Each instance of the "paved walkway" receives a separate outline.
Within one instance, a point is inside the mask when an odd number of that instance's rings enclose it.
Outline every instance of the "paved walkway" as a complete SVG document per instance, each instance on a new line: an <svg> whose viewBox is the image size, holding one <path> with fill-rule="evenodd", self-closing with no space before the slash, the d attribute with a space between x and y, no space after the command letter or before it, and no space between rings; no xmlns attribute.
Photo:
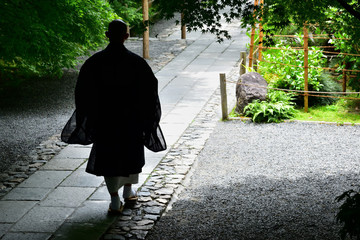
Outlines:
<svg viewBox="0 0 360 240"><path fill-rule="evenodd" d="M13 239L19 240L24 239L99 239L117 219L116 217L109 217L106 213L109 203L109 197L102 178L87 174L84 169L90 150L89 146L69 145L44 166L2 198L0 202L0 239L4 240ZM226 40L223 44L218 44L214 36L197 33L188 34L188 39L195 40L192 44L156 74L159 81L159 93L162 105L163 115L161 124L168 144L168 150L160 153L146 152L146 164L140 177L139 187L145 183L149 186L149 175L154 176L154 170L178 145L179 139L185 137L184 132L212 97L219 84L219 73L229 73L239 59L240 52L246 50L247 37L241 30L238 24L226 25L233 35L233 40ZM130 233L118 239L132 238L142 238L147 234L141 229L132 229L140 231ZM150 213L153 209L148 209L148 221L154 221L158 218ZM180 37L180 32L175 32L169 39ZM168 203L169 197L162 200L158 199L157 203ZM143 199L147 197L142 187L140 194ZM178 172L186 173L183 168L177 168ZM106 239L117 238L108 234ZM171 181L176 184L176 176ZM143 220L142 225L148 223ZM163 195L161 191L157 194Z"/></svg>

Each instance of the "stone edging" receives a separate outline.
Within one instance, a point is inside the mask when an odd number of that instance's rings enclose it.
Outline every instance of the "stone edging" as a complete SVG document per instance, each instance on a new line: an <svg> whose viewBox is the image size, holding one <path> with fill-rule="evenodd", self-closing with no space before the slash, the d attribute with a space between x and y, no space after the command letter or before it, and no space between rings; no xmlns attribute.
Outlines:
<svg viewBox="0 0 360 240"><path fill-rule="evenodd" d="M123 213L101 238L102 240L117 239L144 239L150 230L152 229L156 222L166 210L170 203L176 200L176 196L180 193L192 167L197 157L202 150L207 140L212 132L218 120L216 117L216 108L219 107L220 99L219 90L218 88L206 105L197 116L177 142L160 162L140 189L138 193L139 198L138 204L131 209L125 209Z"/></svg>
<svg viewBox="0 0 360 240"><path fill-rule="evenodd" d="M0 199L19 184L25 180L31 175L38 170L46 163L59 153L62 149L69 145L60 141L60 134L56 134L48 139L49 140L44 141L37 146L35 150L32 151L31 156L32 160L30 163L26 161L21 161L14 163L12 167L7 171L0 174Z"/></svg>

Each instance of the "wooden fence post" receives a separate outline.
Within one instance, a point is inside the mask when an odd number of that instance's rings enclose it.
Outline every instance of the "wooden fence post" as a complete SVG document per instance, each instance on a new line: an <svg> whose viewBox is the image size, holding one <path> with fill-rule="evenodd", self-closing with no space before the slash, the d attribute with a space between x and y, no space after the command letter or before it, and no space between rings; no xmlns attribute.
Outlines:
<svg viewBox="0 0 360 240"><path fill-rule="evenodd" d="M143 58L148 59L150 58L149 53L149 5L148 0L142 0L143 14L143 21L145 25L146 23L146 29L143 34Z"/></svg>
<svg viewBox="0 0 360 240"><path fill-rule="evenodd" d="M262 55L263 39L263 27L261 23L260 22L259 29L259 42L258 57L258 58L259 63L262 59ZM265 0L260 0L261 8L263 7L264 1ZM262 21L262 19L259 20Z"/></svg>
<svg viewBox="0 0 360 240"><path fill-rule="evenodd" d="M343 71L343 75L342 90L344 92L346 92L347 78L345 68ZM344 65L347 70L347 65L344 61Z"/></svg>
<svg viewBox="0 0 360 240"><path fill-rule="evenodd" d="M309 38L308 34L308 30L305 24L303 29L304 33L304 91L305 89L304 98L304 110L307 114L308 110L308 72L308 67L309 69L308 62L308 38Z"/></svg>
<svg viewBox="0 0 360 240"><path fill-rule="evenodd" d="M183 21L184 17L184 13L181 13L181 39L186 39L186 25L184 23L184 19Z"/></svg>
<svg viewBox="0 0 360 240"><path fill-rule="evenodd" d="M246 73L246 52L241 52L240 55L240 73L239 71L240 76Z"/></svg>
<svg viewBox="0 0 360 240"><path fill-rule="evenodd" d="M220 76L220 86L221 100L222 116L222 120L224 120L228 119L228 114L227 101L226 84L226 75L223 73L221 73Z"/></svg>
<svg viewBox="0 0 360 240"><path fill-rule="evenodd" d="M250 45L249 62L249 68L251 68L253 64L253 59L254 45L255 29L255 25L252 29L251 34ZM257 6L258 4L258 0L254 0L254 6ZM254 15L255 17L255 14Z"/></svg>

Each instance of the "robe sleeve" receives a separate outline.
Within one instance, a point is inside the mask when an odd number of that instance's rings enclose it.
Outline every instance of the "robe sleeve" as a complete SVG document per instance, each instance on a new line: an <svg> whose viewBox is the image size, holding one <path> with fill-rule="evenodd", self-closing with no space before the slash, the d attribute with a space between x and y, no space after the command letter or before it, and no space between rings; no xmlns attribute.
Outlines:
<svg viewBox="0 0 360 240"><path fill-rule="evenodd" d="M88 117L91 115L91 106L90 102L92 92L89 84L92 76L89 68L89 64L85 63L82 67L80 71L78 79L75 90L75 101L76 109L66 124L62 131L61 136L61 141L71 144L78 144L87 145L93 143L92 134L93 136L93 130L91 118Z"/></svg>
<svg viewBox="0 0 360 240"><path fill-rule="evenodd" d="M144 143L147 148L152 151L157 152L165 150L167 148L165 139L162 132L160 125L161 113L161 107L158 92L158 81L153 73L151 69L145 61L144 71L145 83L146 87L145 88L145 103L144 126Z"/></svg>

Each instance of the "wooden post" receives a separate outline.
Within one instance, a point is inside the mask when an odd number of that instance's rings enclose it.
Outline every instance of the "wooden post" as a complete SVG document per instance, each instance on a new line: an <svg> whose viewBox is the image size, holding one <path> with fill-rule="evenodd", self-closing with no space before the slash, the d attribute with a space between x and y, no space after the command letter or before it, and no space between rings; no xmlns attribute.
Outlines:
<svg viewBox="0 0 360 240"><path fill-rule="evenodd" d="M223 73L221 73L220 76L220 86L221 98L222 116L222 120L224 120L228 119L228 114L227 101L226 84L226 75Z"/></svg>
<svg viewBox="0 0 360 240"><path fill-rule="evenodd" d="M184 13L181 13L181 39L186 39L186 25L185 25L183 20L184 18Z"/></svg>
<svg viewBox="0 0 360 240"><path fill-rule="evenodd" d="M305 92L304 97L304 110L307 114L308 110L308 72L308 67L309 69L308 62L308 38L309 38L308 34L308 30L305 24L303 29L304 31L304 88Z"/></svg>
<svg viewBox="0 0 360 240"><path fill-rule="evenodd" d="M263 39L263 27L261 23L259 25L259 43L258 58L259 63L262 59L262 55ZM262 8L263 3L264 5L264 0L260 0L261 8ZM260 19L260 23L262 20L263 19Z"/></svg>
<svg viewBox="0 0 360 240"><path fill-rule="evenodd" d="M343 77L342 88L343 92L346 92L347 78L345 68L343 71ZM346 69L347 67L347 66L344 61L344 65Z"/></svg>
<svg viewBox="0 0 360 240"><path fill-rule="evenodd" d="M253 64L253 55L254 47L255 29L255 25L252 29L251 34L250 45L249 62L249 68L251 68ZM258 0L255 0L254 2L254 6L257 6L258 4ZM255 17L255 14L254 15Z"/></svg>
<svg viewBox="0 0 360 240"><path fill-rule="evenodd" d="M143 21L145 25L146 23L146 29L143 34L143 58L148 59L150 58L149 53L149 13L148 15L149 9L148 0L142 0L143 14Z"/></svg>
<svg viewBox="0 0 360 240"><path fill-rule="evenodd" d="M239 71L240 76L246 73L246 52L241 52L240 55L240 73Z"/></svg>

